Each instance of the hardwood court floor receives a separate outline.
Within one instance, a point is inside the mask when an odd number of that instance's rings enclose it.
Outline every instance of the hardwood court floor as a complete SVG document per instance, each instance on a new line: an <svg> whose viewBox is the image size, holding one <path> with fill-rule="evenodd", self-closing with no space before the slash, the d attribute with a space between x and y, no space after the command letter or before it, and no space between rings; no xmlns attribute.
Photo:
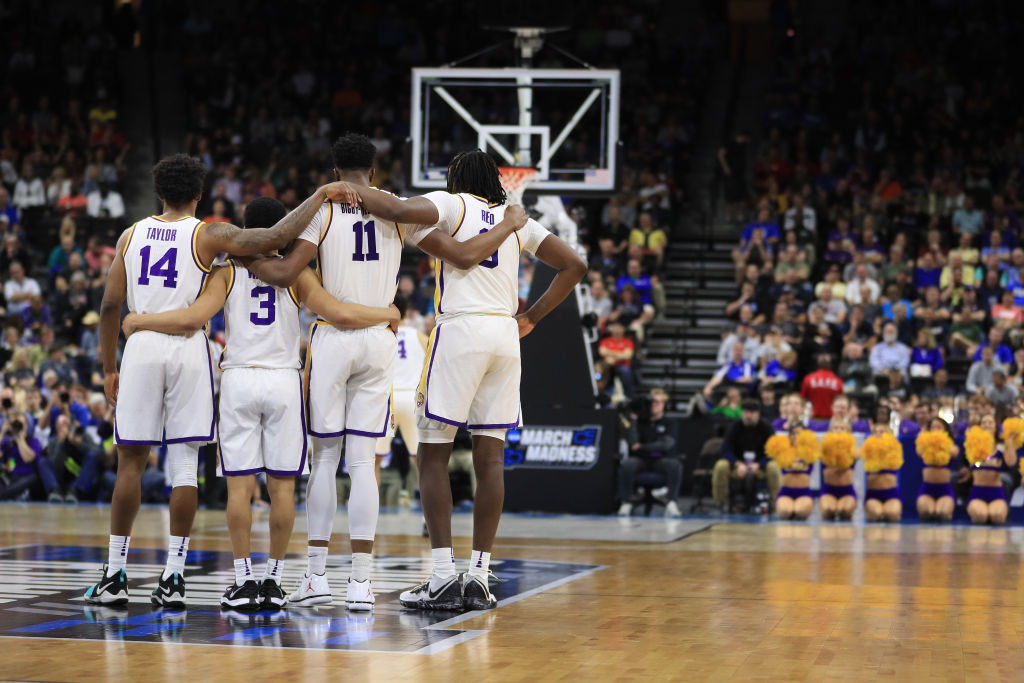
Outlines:
<svg viewBox="0 0 1024 683"><path fill-rule="evenodd" d="M104 626L106 637L68 635L97 626L64 628L56 615L72 615L84 609L69 596L35 598L37 607L7 611L32 584L0 590L0 635L4 636L0 678L26 680L183 680L213 677L220 680L461 680L646 680L1022 680L1024 676L1024 611L1020 555L1024 528L759 524L719 524L669 543L545 539L545 529L560 521L538 518L536 539L514 538L499 544L495 554L523 574L600 565L511 600L492 612L474 614L438 629L463 631L463 636L432 645L435 654L342 651L315 647L279 647L296 628L284 628L283 642L263 637L276 629L242 629L254 647L240 646L230 630L202 646L132 637L149 627ZM25 549L5 551L18 557L83 557L81 548L106 556L107 508L5 504L0 507L0 546L67 546L32 556ZM378 608L361 648L398 637L405 618L378 586ZM191 545L196 551L222 551L229 548L222 512L201 511ZM131 544L136 548L164 548L166 511L143 509ZM413 535L387 535L378 539L378 556L428 557L425 540ZM24 619L58 619L56 637L19 637L11 625ZM225 570L207 582L208 591L221 591L231 563L228 554L208 552L208 561ZM293 538L291 572L302 571L304 536ZM188 614L188 629L198 629L198 619L221 620L219 613L209 608ZM456 555L466 556L468 539L458 538ZM202 578L197 571L189 585L190 593Z"/></svg>

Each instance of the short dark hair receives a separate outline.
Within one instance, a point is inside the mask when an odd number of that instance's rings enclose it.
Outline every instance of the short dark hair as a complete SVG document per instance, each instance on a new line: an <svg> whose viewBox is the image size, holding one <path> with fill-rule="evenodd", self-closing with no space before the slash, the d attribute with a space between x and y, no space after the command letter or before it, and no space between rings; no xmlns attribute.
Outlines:
<svg viewBox="0 0 1024 683"><path fill-rule="evenodd" d="M180 153L166 157L158 162L152 169L152 173L155 191L158 197L172 207L180 207L198 199L202 195L203 184L207 171L205 165L197 158Z"/></svg>
<svg viewBox="0 0 1024 683"><path fill-rule="evenodd" d="M447 191L452 194L465 193L473 194L483 198L493 204L506 204L507 195L500 181L500 172L492 157L480 149L458 153L452 160L447 170Z"/></svg>
<svg viewBox="0 0 1024 683"><path fill-rule="evenodd" d="M748 398L741 402L741 410L747 412L760 412L761 408L760 404L757 400Z"/></svg>
<svg viewBox="0 0 1024 683"><path fill-rule="evenodd" d="M377 150L369 138L364 135L350 132L339 138L332 146L332 156L335 167L340 170L353 169L363 170L372 168Z"/></svg>
<svg viewBox="0 0 1024 683"><path fill-rule="evenodd" d="M243 224L244 228L270 228L284 218L287 213L285 205L278 199L267 196L262 196L254 199L248 203L244 211Z"/></svg>
<svg viewBox="0 0 1024 683"><path fill-rule="evenodd" d="M400 294L396 294L394 301L394 305L398 308L401 318L402 316L403 319L408 308L409 303L407 299Z"/></svg>

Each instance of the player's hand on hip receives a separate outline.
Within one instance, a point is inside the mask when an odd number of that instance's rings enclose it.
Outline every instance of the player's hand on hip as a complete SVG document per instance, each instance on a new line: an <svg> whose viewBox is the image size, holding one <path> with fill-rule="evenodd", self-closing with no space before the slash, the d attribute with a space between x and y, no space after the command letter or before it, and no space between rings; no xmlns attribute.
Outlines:
<svg viewBox="0 0 1024 683"><path fill-rule="evenodd" d="M525 314L522 314L515 317L518 325L520 339L526 336L532 332L535 326L535 323L531 322Z"/></svg>
<svg viewBox="0 0 1024 683"><path fill-rule="evenodd" d="M520 205L509 205L505 211L504 218L512 221L514 230L517 231L525 226L529 217L525 209Z"/></svg>
<svg viewBox="0 0 1024 683"><path fill-rule="evenodd" d="M335 202L346 203L355 206L361 205L362 201L358 191L352 184L342 181L338 181L327 184L322 188L326 194L328 199Z"/></svg>
<svg viewBox="0 0 1024 683"><path fill-rule="evenodd" d="M108 401L111 406L116 406L116 402L117 398L119 381L119 373L115 371L108 374L107 375L104 380L104 392Z"/></svg>
<svg viewBox="0 0 1024 683"><path fill-rule="evenodd" d="M397 334L397 329L401 321L401 314L398 308L395 304L391 304L389 308L392 314L392 318L389 322L388 327L393 332Z"/></svg>
<svg viewBox="0 0 1024 683"><path fill-rule="evenodd" d="M135 313L128 313L122 322L122 329L127 339L138 330L139 315Z"/></svg>

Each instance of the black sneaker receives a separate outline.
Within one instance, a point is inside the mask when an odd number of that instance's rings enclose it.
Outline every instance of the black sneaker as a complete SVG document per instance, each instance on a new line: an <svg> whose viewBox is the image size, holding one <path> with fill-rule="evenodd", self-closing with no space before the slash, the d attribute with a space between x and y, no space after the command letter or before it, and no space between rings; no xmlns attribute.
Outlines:
<svg viewBox="0 0 1024 683"><path fill-rule="evenodd" d="M223 594L220 601L222 608L248 612L260 611L262 604L259 584L254 580L247 580L240 586L236 583L232 584Z"/></svg>
<svg viewBox="0 0 1024 683"><path fill-rule="evenodd" d="M122 569L112 576L107 576L108 565L105 563L102 568L102 577L100 581L88 588L85 594L85 602L89 604L111 606L126 605L128 601L126 571Z"/></svg>
<svg viewBox="0 0 1024 683"><path fill-rule="evenodd" d="M151 595L151 604L170 609L186 609L185 596L185 584L183 578L180 573L174 572L169 577L160 579L157 588L154 589Z"/></svg>
<svg viewBox="0 0 1024 683"><path fill-rule="evenodd" d="M264 579L259 586L259 596L261 603L262 609L267 610L274 611L282 609L287 601L287 597L280 584L272 579Z"/></svg>
<svg viewBox="0 0 1024 683"><path fill-rule="evenodd" d="M463 575L462 584L462 593L465 610L484 610L496 608L497 600L490 591L486 578L482 579L473 575L467 573Z"/></svg>
<svg viewBox="0 0 1024 683"><path fill-rule="evenodd" d="M457 575L454 575L436 590L431 590L430 580L408 591L401 593L400 602L403 607L415 609L455 611L463 608L462 588Z"/></svg>

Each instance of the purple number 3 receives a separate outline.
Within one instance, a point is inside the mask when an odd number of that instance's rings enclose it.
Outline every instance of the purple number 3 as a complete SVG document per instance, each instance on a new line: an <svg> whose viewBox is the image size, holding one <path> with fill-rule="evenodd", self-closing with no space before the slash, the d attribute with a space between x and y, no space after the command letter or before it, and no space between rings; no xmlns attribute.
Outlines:
<svg viewBox="0 0 1024 683"><path fill-rule="evenodd" d="M498 267L498 253L499 252L495 251L490 258L484 261L480 262L480 267L490 268L492 269ZM480 234L488 232L488 228L480 229Z"/></svg>
<svg viewBox="0 0 1024 683"><path fill-rule="evenodd" d="M250 313L250 320L254 325L265 326L272 324L276 318L276 293L273 287L269 286L259 286L252 289L250 297L259 299L259 311Z"/></svg>

